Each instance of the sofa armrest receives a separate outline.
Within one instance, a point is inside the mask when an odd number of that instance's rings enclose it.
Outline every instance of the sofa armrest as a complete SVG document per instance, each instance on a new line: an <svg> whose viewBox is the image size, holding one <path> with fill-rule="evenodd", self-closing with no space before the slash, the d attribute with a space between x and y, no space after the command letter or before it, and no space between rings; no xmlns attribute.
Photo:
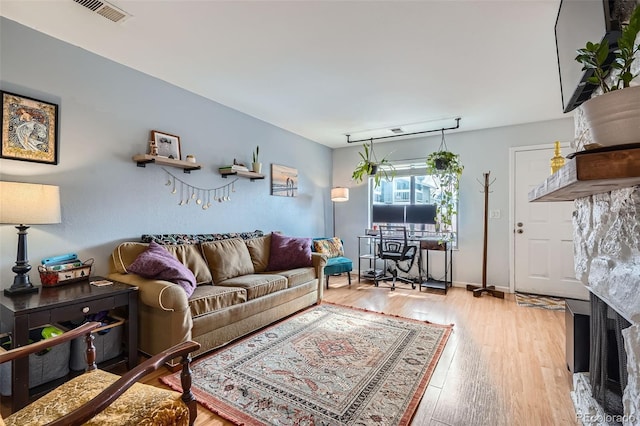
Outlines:
<svg viewBox="0 0 640 426"><path fill-rule="evenodd" d="M317 252L312 252L312 262L313 266L316 270L316 275L318 279L318 296L317 303L320 304L323 297L323 292L324 288L323 284L325 279L324 276L324 269L326 265L328 258L326 254L322 254Z"/></svg>
<svg viewBox="0 0 640 426"><path fill-rule="evenodd" d="M184 311L189 310L188 299L184 290L179 286L173 283L167 281L161 280L148 279L132 273L126 273L126 274L114 272L107 276L111 279L134 286L139 288L140 301L144 304L151 307L165 311Z"/></svg>

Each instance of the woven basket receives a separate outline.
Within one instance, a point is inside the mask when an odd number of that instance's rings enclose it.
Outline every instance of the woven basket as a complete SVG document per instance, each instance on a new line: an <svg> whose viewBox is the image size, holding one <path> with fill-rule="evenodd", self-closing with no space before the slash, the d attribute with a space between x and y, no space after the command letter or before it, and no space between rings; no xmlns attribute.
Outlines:
<svg viewBox="0 0 640 426"><path fill-rule="evenodd" d="M45 266L41 265L38 266L41 282L43 287L51 287L88 279L91 274L91 269L94 262L93 257L84 262L79 266L70 269L54 271L48 270Z"/></svg>

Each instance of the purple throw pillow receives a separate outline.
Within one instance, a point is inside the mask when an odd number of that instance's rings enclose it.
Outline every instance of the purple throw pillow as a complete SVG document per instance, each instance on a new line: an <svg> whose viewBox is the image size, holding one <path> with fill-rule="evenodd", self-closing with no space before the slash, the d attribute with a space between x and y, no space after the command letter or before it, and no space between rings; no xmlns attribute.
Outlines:
<svg viewBox="0 0 640 426"><path fill-rule="evenodd" d="M291 269L295 268L312 266L311 249L312 238L287 237L272 232L271 239L269 262L267 268L268 271L274 271Z"/></svg>
<svg viewBox="0 0 640 426"><path fill-rule="evenodd" d="M151 242L146 250L139 255L127 269L128 272L132 272L146 278L163 280L171 282L180 286L186 293L188 298L192 295L196 287L196 280L194 274L183 264L179 261L161 245L154 242Z"/></svg>

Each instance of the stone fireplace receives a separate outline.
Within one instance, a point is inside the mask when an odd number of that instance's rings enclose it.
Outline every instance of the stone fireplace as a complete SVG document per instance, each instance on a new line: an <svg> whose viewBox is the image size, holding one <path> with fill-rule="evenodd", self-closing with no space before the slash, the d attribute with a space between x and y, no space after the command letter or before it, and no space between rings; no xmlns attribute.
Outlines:
<svg viewBox="0 0 640 426"><path fill-rule="evenodd" d="M591 376L600 375L602 369L606 370L607 365L591 365L589 374L581 373L574 374L574 389L572 396L578 418L584 425L601 425L608 424L639 425L640 421L640 185L576 199L574 217L574 243L576 275L588 288L592 295L592 301L596 297L605 303L605 314L597 314L599 308L592 306L592 326L600 315L600 326L606 327L607 319L606 307L619 317L622 338L619 351L625 350L620 359L626 361L626 365L621 365L622 405L620 412L597 401L594 395ZM604 363L611 362L605 355ZM594 342L592 329L592 347Z"/></svg>
<svg viewBox="0 0 640 426"><path fill-rule="evenodd" d="M592 301L597 298L598 304L595 308L592 302L591 324L593 329L595 315L599 318L600 336L620 329L619 336L612 338L612 345L620 346L614 351L606 352L602 347L591 348L591 354L598 353L602 356L597 367L590 362L590 370L597 370L592 373L605 378L611 358L618 358L622 364L617 375L620 382L621 404L621 414L613 415L605 410L593 395L603 394L602 389L592 389L590 376L592 372L574 374L572 395L578 419L584 426L617 424L640 426L640 189L638 169L638 146L634 143L634 159L621 167L622 158L628 154L607 156L596 161L582 163L582 169L577 172L577 163L565 173L558 173L534 191L534 199L530 196L530 200L555 201L575 200L574 223L574 256L576 277L582 281L590 292ZM575 137L572 145L578 152L593 141L590 128L585 118L582 107L577 107L574 116ZM631 71L634 75L640 73L640 50L636 55ZM610 321L609 317L614 321L613 330L603 329ZM562 186L567 182L578 185L574 188ZM580 173L591 176L581 182ZM619 176L622 169L627 171L627 176ZM640 44L640 34L634 42ZM593 345L593 333L589 345ZM638 84L640 80L636 78L634 82ZM624 351L621 357L616 356Z"/></svg>

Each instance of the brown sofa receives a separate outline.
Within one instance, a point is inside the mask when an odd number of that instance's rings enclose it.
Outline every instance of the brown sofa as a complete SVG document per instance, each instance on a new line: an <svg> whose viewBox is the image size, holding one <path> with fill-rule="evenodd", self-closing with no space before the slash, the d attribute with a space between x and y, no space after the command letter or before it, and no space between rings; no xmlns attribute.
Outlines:
<svg viewBox="0 0 640 426"><path fill-rule="evenodd" d="M119 244L112 253L109 278L118 281L139 287L139 348L143 353L154 355L180 342L190 340L198 342L202 347L194 355L205 353L311 305L320 303L323 293L323 271L327 260L326 255L312 252L312 266L279 271L266 271L269 260L271 235L257 236L250 234L218 234L213 241L198 241L188 237L186 245L180 238L157 238L152 240L160 243L195 275L197 287L189 299L184 290L177 285L167 281L145 278L127 271L127 267L147 248L148 242L127 242Z"/></svg>

